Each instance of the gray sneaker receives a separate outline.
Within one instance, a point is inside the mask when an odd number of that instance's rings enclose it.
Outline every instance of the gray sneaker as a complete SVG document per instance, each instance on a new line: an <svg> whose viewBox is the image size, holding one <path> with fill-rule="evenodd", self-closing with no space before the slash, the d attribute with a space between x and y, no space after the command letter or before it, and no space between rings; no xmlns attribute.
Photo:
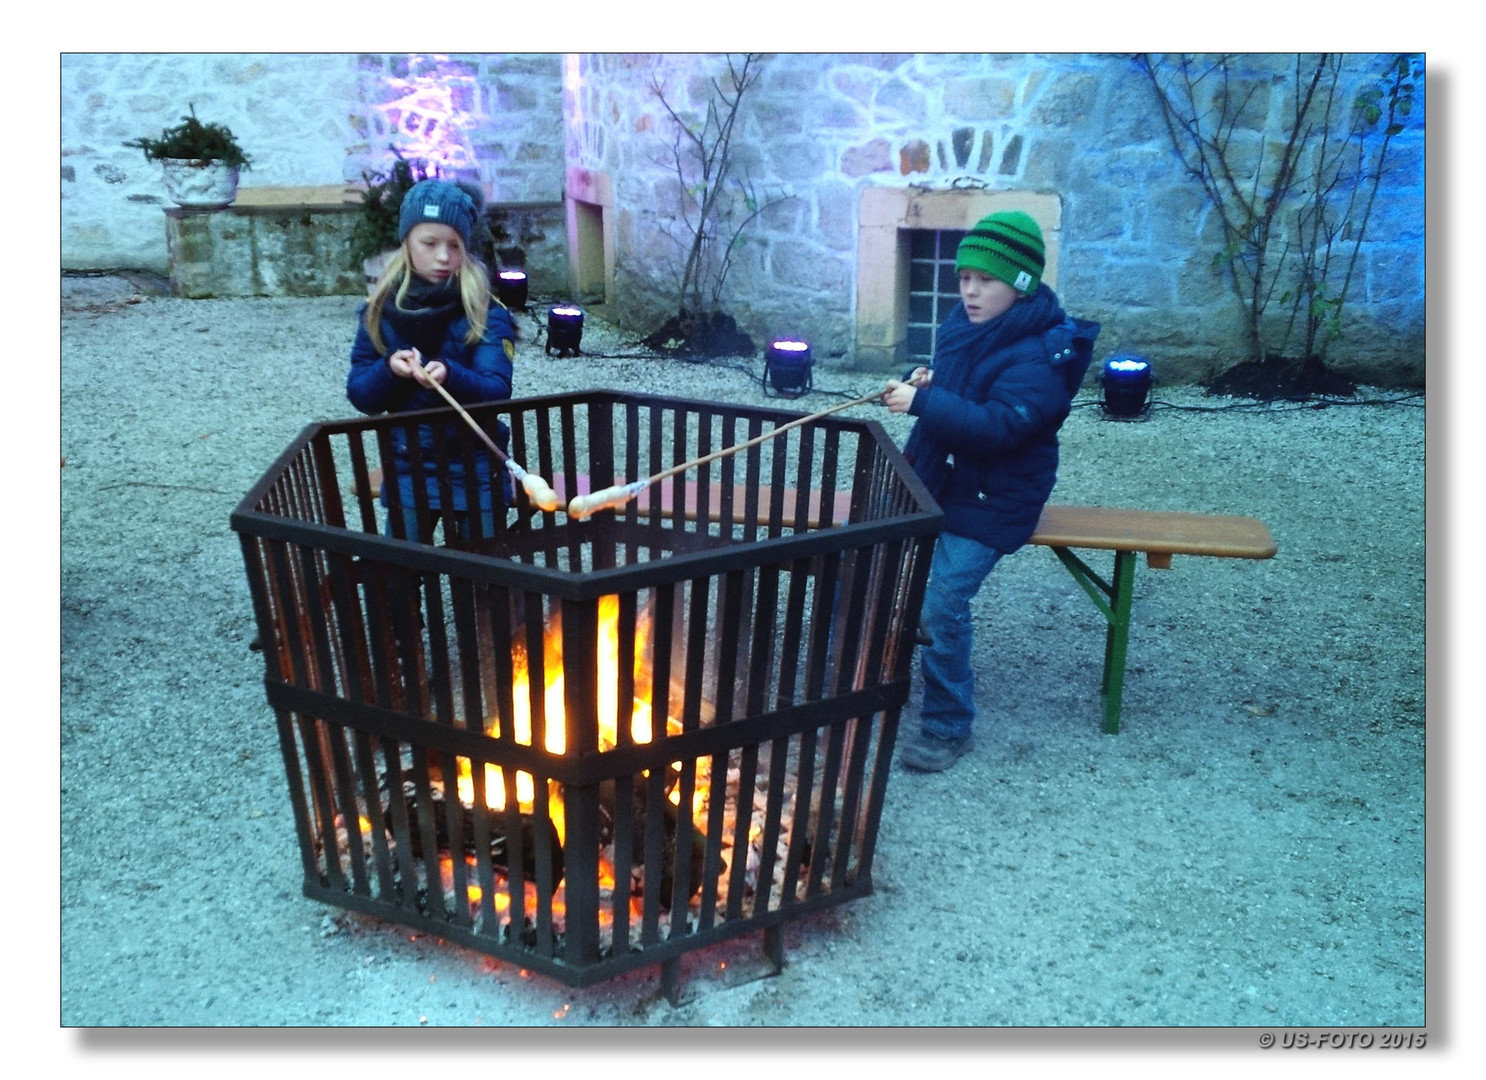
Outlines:
<svg viewBox="0 0 1486 1080"><path fill-rule="evenodd" d="M954 739L948 739L921 732L908 740L902 747L899 759L900 763L910 769L926 772L945 771L960 757L974 748L974 735L970 734Z"/></svg>

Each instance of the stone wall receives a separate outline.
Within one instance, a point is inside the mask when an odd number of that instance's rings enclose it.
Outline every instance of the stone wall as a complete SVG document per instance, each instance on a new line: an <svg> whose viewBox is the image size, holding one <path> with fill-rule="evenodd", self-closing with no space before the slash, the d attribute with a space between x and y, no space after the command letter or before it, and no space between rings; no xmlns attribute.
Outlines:
<svg viewBox="0 0 1486 1080"><path fill-rule="evenodd" d="M254 162L242 175L243 187L320 186L359 181L364 171L384 168L391 160L390 147L438 161L446 172L483 182L491 202L552 204L561 202L563 176L560 59L556 54L439 56L340 54L68 54L61 56L61 244L64 269L133 268L169 273L161 167L123 143L176 124L194 102L199 118L228 125Z"/></svg>
<svg viewBox="0 0 1486 1080"><path fill-rule="evenodd" d="M769 208L747 228L735 252L723 306L756 337L785 332L809 336L819 356L852 360L861 313L853 308L861 192L871 185L1051 194L1061 201L1059 291L1068 309L1104 324L1099 353L1134 351L1151 357L1167 381L1198 381L1248 357L1241 309L1213 264L1222 232L1201 188L1182 172L1146 77L1128 56L1080 54L828 55L769 55L745 104L734 141L735 167ZM564 98L568 167L606 176L614 191L614 308L639 329L675 312L684 227L677 228L678 178L672 151L675 129L661 100L694 125L726 68L720 55L585 55L569 70ZM1422 382L1424 365L1424 149L1422 104L1389 153L1392 165L1376 202L1351 295L1346 337L1331 353L1334 365L1378 384ZM1245 57L1254 93L1239 137L1274 142L1292 106L1293 56ZM1381 71L1382 58L1357 57L1358 70Z"/></svg>
<svg viewBox="0 0 1486 1080"><path fill-rule="evenodd" d="M855 364L863 312L858 309L863 191L876 187L1025 194L1058 202L1058 287L1068 309L1105 324L1099 353L1132 350L1150 356L1167 381L1200 380L1247 357L1240 308L1213 266L1220 230L1201 189L1183 174L1144 77L1129 56L1086 54L779 54L768 56L743 111L735 151L737 175L748 178L764 212L740 235L722 304L757 339L782 331L809 336L822 363ZM359 180L363 171L387 164L389 144L484 183L492 201L516 206L514 241L542 251L543 273L560 273L560 245L574 246L578 230L604 238L595 275L612 279L605 314L632 329L652 328L674 310L681 251L675 221L680 189L671 159L674 129L651 84L682 114L703 109L723 58L687 54L479 55L344 54L64 54L61 59L61 244L64 269L137 268L169 273L161 168L123 142L174 124L193 102L200 117L229 125L255 160L244 186L321 186ZM1373 211L1334 364L1377 384L1422 383L1424 368L1424 137L1422 103L1392 149L1390 169ZM1278 54L1247 58L1254 93L1241 137L1274 139L1290 104L1291 58ZM574 177L609 200L601 216L573 211ZM567 237L559 236L548 209L568 197ZM1377 58L1358 57L1360 69L1378 69ZM523 217L521 205L549 208Z"/></svg>
<svg viewBox="0 0 1486 1080"><path fill-rule="evenodd" d="M170 267L169 279L173 295L195 299L216 297L353 295L365 290L366 271L348 255L357 207L349 203L305 204L294 206L254 205L241 201L230 207L210 211L171 206L164 210Z"/></svg>

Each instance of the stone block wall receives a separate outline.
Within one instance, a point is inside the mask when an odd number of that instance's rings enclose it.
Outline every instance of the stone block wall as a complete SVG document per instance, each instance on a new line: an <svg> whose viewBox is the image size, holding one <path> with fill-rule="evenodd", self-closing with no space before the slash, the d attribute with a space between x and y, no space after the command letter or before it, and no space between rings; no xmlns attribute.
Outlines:
<svg viewBox="0 0 1486 1080"><path fill-rule="evenodd" d="M312 296L356 294L365 291L365 271L347 255L356 211L354 204L294 208L235 206L219 210L197 210L171 206L164 211L170 263L169 278L174 295L190 298L257 296Z"/></svg>
<svg viewBox="0 0 1486 1080"><path fill-rule="evenodd" d="M861 359L860 328L873 314L854 309L863 189L875 186L1018 193L1031 200L1052 196L1061 202L1059 293L1070 311L1103 323L1099 352L1131 351L1152 357L1162 379L1199 381L1248 357L1241 308L1213 263L1222 232L1202 190L1181 168L1146 77L1129 56L1089 54L779 54L768 56L741 113L733 148L735 167L767 209L744 231L727 279L724 306L755 337L785 332L810 337L819 358ZM568 167L603 176L613 189L613 308L638 328L657 324L676 308L685 229L675 226L680 187L672 153L676 131L665 105L695 123L727 67L721 55L585 55L570 64L564 92ZM1333 365L1379 385L1420 383L1424 370L1423 107L1394 144L1351 295L1346 337L1332 352ZM1246 56L1243 75L1254 87L1239 137L1273 142L1281 134L1292 91L1294 57ZM1358 70L1382 70L1383 58L1358 57Z"/></svg>
<svg viewBox="0 0 1486 1080"><path fill-rule="evenodd" d="M1212 263L1222 233L1201 189L1183 173L1145 78L1128 55L957 54L780 54L767 56L740 118L733 163L762 211L739 236L722 304L756 340L781 332L809 336L821 363L878 365L881 351L863 348L863 327L882 314L861 310L864 192L881 187L1057 207L1059 292L1069 310L1104 323L1099 350L1148 354L1165 381L1198 381L1248 357L1241 310ZM606 316L637 330L656 326L675 309L684 235L675 222L680 190L672 159L675 130L654 88L681 114L695 118L704 108L723 57L691 54L64 54L61 59L61 244L64 269L137 268L170 273L161 168L123 143L175 123L193 102L201 118L228 124L255 160L244 186L336 186L387 164L394 145L410 156L436 156L448 172L482 182L492 202L512 206L517 238L555 293L563 284L604 295ZM1424 140L1422 101L1393 148L1352 285L1344 338L1330 354L1334 365L1377 384L1422 383L1424 368ZM1244 57L1248 99L1240 137L1256 143L1276 138L1292 100L1293 56ZM566 222L559 227L551 208L567 199ZM598 238L599 253L578 251L583 237ZM1381 67L1380 58L1358 57L1359 68Z"/></svg>
<svg viewBox="0 0 1486 1080"><path fill-rule="evenodd" d="M555 54L363 54L353 58L356 69L356 101L348 119L358 139L346 147L346 179L358 180L364 172L385 168L392 145L409 157L428 157L438 161L444 174L481 183L491 201L505 203L552 203L562 201L563 154L559 56Z"/></svg>
<svg viewBox="0 0 1486 1080"><path fill-rule="evenodd" d="M241 175L244 187L324 186L360 181L364 172L386 168L394 145L408 156L433 158L450 174L478 180L492 202L560 204L563 178L560 58L555 54L494 54L431 56L400 54L87 54L61 56L61 240L63 267L69 269L139 268L169 274L165 209L170 206L161 181L161 167L123 143L176 124L194 103L199 118L228 125L253 160L253 167Z"/></svg>

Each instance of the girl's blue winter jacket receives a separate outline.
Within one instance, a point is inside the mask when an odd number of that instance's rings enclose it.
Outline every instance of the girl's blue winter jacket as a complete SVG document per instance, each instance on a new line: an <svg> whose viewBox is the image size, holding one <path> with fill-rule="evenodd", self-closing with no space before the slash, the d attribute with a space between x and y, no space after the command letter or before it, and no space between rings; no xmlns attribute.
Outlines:
<svg viewBox="0 0 1486 1080"><path fill-rule="evenodd" d="M455 400L467 405L511 398L515 327L506 308L492 303L484 336L474 345L464 341L469 322L462 314L448 323L436 353L430 349L428 339L419 347L425 363L441 359L449 370L443 386ZM401 333L396 320L383 317L379 327L388 352L378 353L365 327L363 307L358 313L358 328L351 352L351 368L347 378L347 397L363 413L404 412L448 407L439 392L393 374L385 357L401 349L416 347L407 334ZM458 450L463 422L456 420L443 425L419 425L419 446L430 509L442 509L440 489L435 473L438 448L441 441L448 456L453 509L468 510L462 451ZM414 505L411 461L403 428L391 431L400 498L404 506ZM474 452L480 507L490 507L491 454L479 445ZM495 442L504 448L508 443L508 430L500 424Z"/></svg>
<svg viewBox="0 0 1486 1080"><path fill-rule="evenodd" d="M970 327L960 306L941 329L940 340L959 341L960 348L936 354L931 385L917 391L909 411L918 418L903 451L945 513L945 531L977 540L1007 555L1029 540L1055 483L1058 464L1058 433L1090 364L1099 324L1066 316L1046 285L1004 317L1022 325Z"/></svg>

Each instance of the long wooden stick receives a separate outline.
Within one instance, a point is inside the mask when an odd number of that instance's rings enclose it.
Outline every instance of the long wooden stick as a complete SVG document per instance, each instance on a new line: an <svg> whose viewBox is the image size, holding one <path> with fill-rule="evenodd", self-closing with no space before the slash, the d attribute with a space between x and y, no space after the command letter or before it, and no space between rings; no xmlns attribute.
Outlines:
<svg viewBox="0 0 1486 1080"><path fill-rule="evenodd" d="M460 404L441 384L429 377L425 385L433 386L485 443L490 450L521 485L534 505L545 511L555 511L561 508L561 502L555 491L543 478L528 472L497 445ZM419 359L410 361L415 370L428 374Z"/></svg>
<svg viewBox="0 0 1486 1080"><path fill-rule="evenodd" d="M568 516L581 520L599 511L622 506L649 487L682 472L758 445L804 424L816 421L836 412L881 399L883 391L879 390L866 395L796 419L749 440L670 467L645 479L607 488L585 495L575 496L568 504Z"/></svg>

